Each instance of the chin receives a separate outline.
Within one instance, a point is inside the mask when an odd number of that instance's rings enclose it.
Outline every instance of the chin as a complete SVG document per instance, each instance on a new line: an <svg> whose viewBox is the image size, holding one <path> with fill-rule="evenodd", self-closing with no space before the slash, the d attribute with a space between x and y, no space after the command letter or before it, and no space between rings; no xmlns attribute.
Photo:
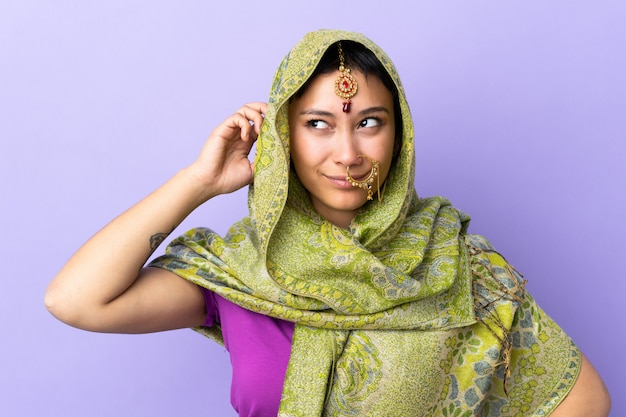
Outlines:
<svg viewBox="0 0 626 417"><path fill-rule="evenodd" d="M366 197L357 196L351 197L338 198L328 202L325 204L329 209L333 210L346 212L347 211L352 211L356 213L360 208L364 206L367 201Z"/></svg>

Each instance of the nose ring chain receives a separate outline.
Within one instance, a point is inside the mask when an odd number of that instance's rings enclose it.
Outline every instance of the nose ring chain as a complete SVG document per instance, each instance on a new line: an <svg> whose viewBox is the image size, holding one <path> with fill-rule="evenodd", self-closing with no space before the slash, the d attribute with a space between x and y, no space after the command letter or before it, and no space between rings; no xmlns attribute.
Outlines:
<svg viewBox="0 0 626 417"><path fill-rule="evenodd" d="M368 160L371 164L371 169L367 177L362 180L357 180L352 177L350 173L350 166L346 166L347 174L346 180L354 187L357 187L367 191L367 200L373 200L373 184L375 180L377 184L377 188L378 198L381 202L380 188L379 177L379 162L368 157L364 155L358 155L359 158L364 158Z"/></svg>

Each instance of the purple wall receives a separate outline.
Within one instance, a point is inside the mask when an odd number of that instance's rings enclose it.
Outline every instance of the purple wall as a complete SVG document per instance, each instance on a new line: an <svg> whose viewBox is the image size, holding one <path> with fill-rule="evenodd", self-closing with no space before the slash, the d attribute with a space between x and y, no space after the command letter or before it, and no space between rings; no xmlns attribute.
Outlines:
<svg viewBox="0 0 626 417"><path fill-rule="evenodd" d="M134 336L92 334L72 329L54 320L45 310L41 299L48 281L78 246L103 225L193 159L211 128L246 101L265 100L275 67L291 46L307 31L327 26L362 31L386 49L401 71L416 121L418 157L417 187L421 195L443 194L474 217L471 231L488 236L529 281L528 287L542 305L574 338L607 381L615 402L612 416L626 415L623 380L626 369L621 355L626 338L621 318L625 293L624 238L626 135L626 7L622 1L473 2L317 1L304 6L289 1L277 11L271 1L233 2L228 6L216 6L204 1L71 1L3 0L0 4L0 97L1 251L4 267L0 316L3 335L0 345L0 416L234 415L229 406L229 361L223 349L190 331ZM246 212L245 191L210 202L192 215L178 231L197 225L209 225L221 232Z"/></svg>

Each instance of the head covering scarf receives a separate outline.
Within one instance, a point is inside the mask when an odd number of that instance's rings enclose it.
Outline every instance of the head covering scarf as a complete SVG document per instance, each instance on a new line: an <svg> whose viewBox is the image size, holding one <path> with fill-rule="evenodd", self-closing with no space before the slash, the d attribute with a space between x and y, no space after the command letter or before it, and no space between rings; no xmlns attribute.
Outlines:
<svg viewBox="0 0 626 417"><path fill-rule="evenodd" d="M466 234L470 218L441 197L419 199L414 189L414 151L412 119L399 76L388 56L374 43L359 33L323 29L306 35L281 62L272 84L267 113L257 143L254 182L249 191L249 216L233 225L224 239L206 227L194 229L171 242L165 254L151 265L165 268L249 310L296 323L279 416L415 416L469 416L474 415L525 416L550 414L572 387L580 367L580 353L563 331L538 307L524 288L524 280L482 237ZM339 228L318 216L306 191L290 166L288 113L289 99L309 78L326 50L338 41L357 41L375 54L397 85L403 124L401 150L386 180L384 200L367 202L348 228ZM221 343L220 327L195 329Z"/></svg>

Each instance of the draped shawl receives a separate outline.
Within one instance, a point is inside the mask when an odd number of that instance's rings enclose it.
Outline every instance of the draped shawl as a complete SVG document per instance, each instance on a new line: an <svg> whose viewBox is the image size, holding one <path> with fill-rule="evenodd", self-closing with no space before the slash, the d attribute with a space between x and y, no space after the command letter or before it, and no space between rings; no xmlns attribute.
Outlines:
<svg viewBox="0 0 626 417"><path fill-rule="evenodd" d="M169 270L249 310L296 323L279 416L473 416L546 416L559 404L574 383L580 367L580 355L574 344L525 291L523 279L483 237L467 234L469 217L441 197L419 199L414 188L415 162L412 119L397 70L384 52L363 35L346 31L322 30L307 34L283 59L273 79L267 113L257 142L254 183L249 189L249 216L234 224L223 238L207 228L196 228L170 242L165 254L150 265ZM345 230L324 220L314 210L307 192L290 166L288 112L289 98L307 81L325 51L340 39L361 43L376 55L398 87L403 130L401 150L387 178L383 201L369 201ZM222 343L220 325L196 330Z"/></svg>

